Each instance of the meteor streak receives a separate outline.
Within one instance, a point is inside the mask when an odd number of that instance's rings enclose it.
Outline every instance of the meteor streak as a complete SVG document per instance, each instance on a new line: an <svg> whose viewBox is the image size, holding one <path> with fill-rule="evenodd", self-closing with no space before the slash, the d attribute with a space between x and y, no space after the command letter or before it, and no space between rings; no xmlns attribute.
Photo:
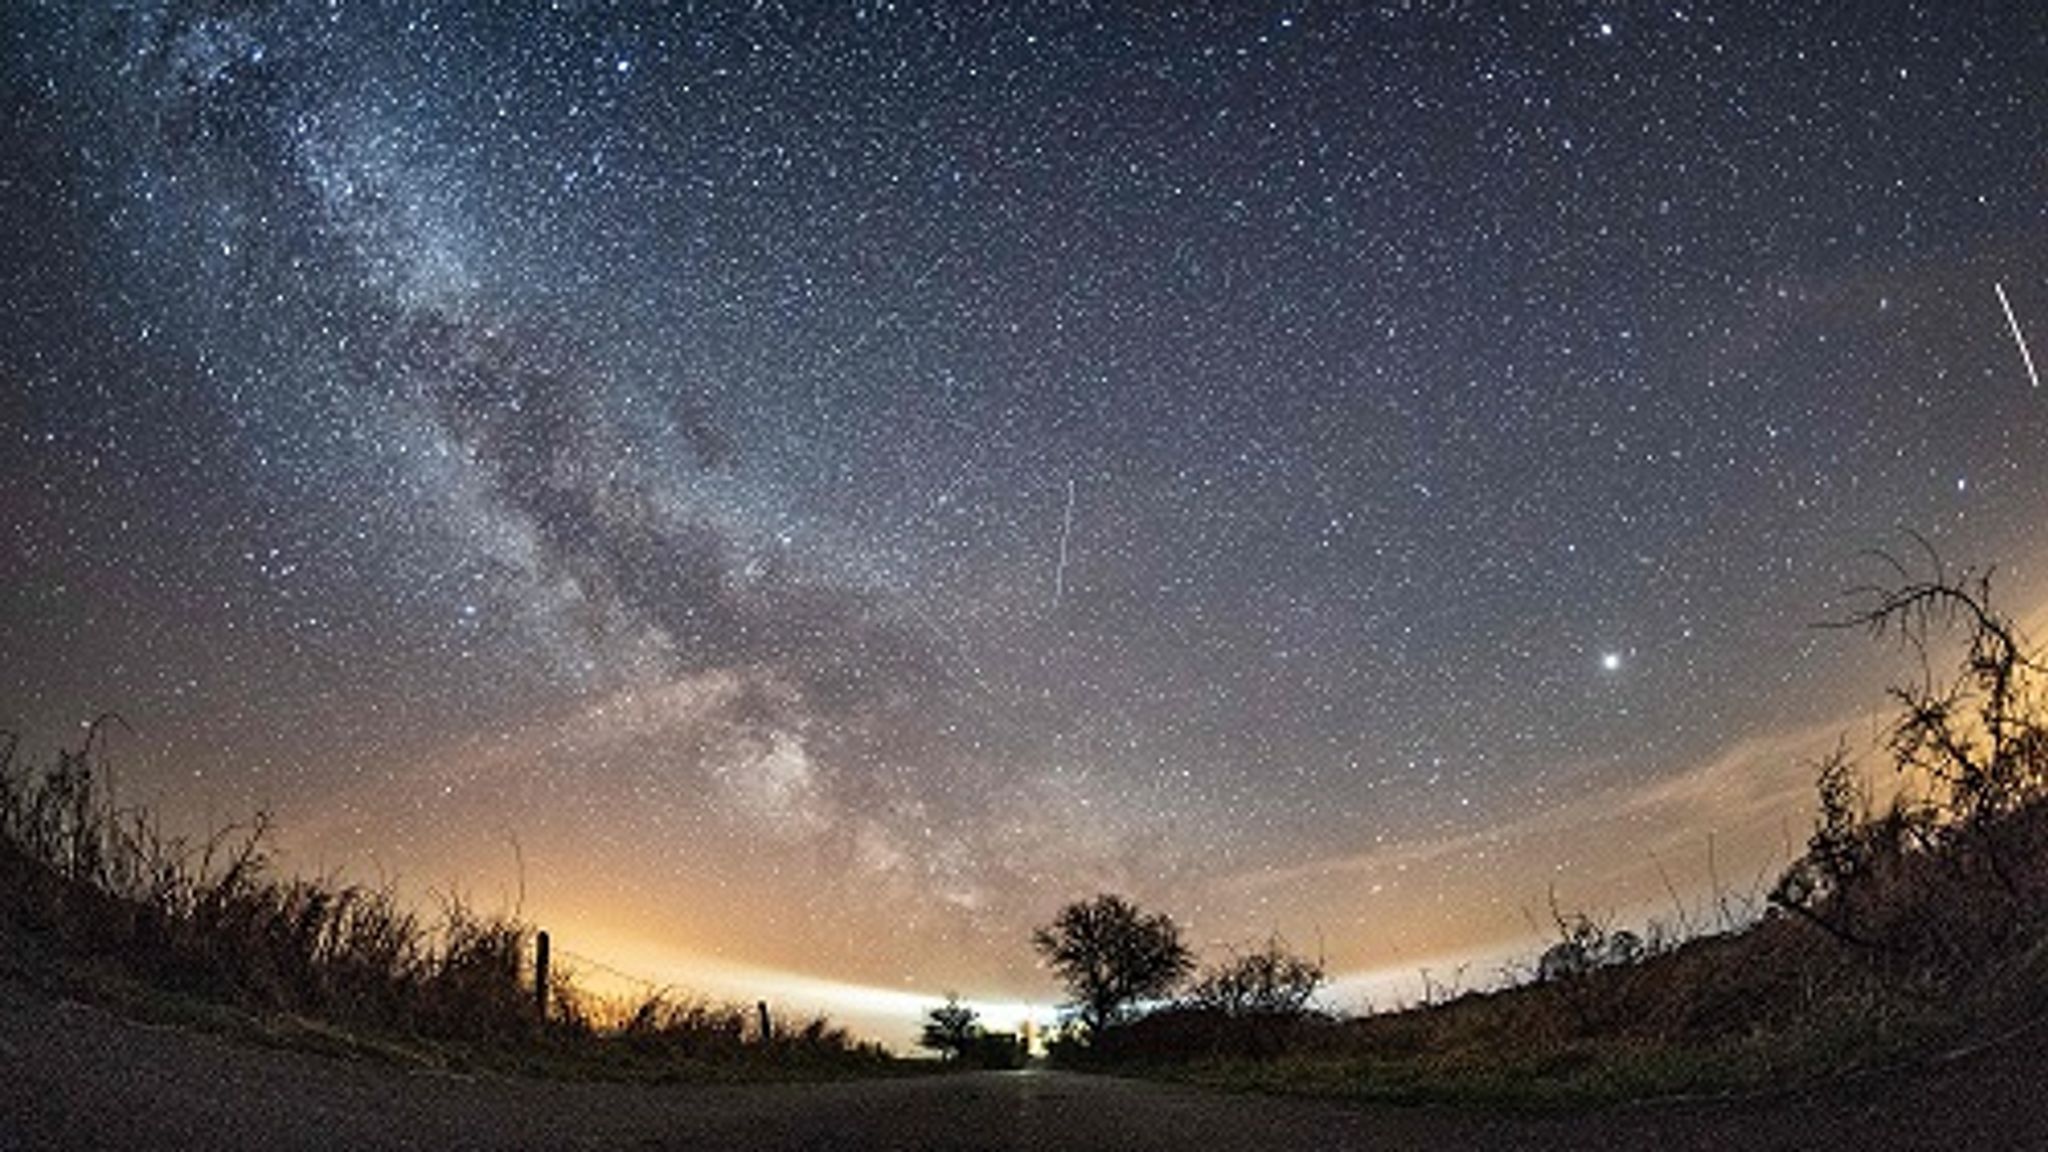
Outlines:
<svg viewBox="0 0 2048 1152"><path fill-rule="evenodd" d="M1067 485L1067 495L1058 550L1058 557L1055 575L1055 593L1053 606L1056 610L1064 592L1064 574L1068 561L1068 549L1073 517L1076 490L1074 481L1070 478Z"/></svg>
<svg viewBox="0 0 2048 1152"><path fill-rule="evenodd" d="M2000 302L2016 343L2019 348L2028 374L2033 387L2039 388L2040 380L2029 348L2025 340L2002 283L1994 282L1994 289Z"/></svg>

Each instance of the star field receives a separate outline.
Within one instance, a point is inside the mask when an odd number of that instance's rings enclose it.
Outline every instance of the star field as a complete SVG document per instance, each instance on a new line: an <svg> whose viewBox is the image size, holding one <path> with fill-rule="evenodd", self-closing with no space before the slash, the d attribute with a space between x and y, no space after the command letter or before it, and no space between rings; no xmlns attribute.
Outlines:
<svg viewBox="0 0 2048 1152"><path fill-rule="evenodd" d="M384 4L9 4L0 139L0 724L49 745L108 708L136 729L115 751L123 789L198 824L275 808L292 861L494 888L517 839L536 915L595 940L870 985L1047 996L1024 940L1059 901L1113 886L1176 912L1207 942L1282 929L1354 972L1503 941L1552 882L1593 906L1634 906L1655 852L1694 854L1709 835L1754 868L1801 826L1799 752L1854 727L1896 668L1854 638L1807 629L1912 530L1959 563L1996 564L2010 604L2048 602L2038 518L2048 496L2048 413L2018 343L2048 340L2048 23L2032 5L1577 4L1308 6Z"/></svg>

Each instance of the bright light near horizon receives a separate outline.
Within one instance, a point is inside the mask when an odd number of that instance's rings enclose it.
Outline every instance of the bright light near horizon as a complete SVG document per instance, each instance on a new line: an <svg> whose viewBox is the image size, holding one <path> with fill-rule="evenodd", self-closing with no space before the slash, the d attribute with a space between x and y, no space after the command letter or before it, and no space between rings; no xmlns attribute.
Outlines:
<svg viewBox="0 0 2048 1152"><path fill-rule="evenodd" d="M778 1021L801 1021L822 1013L860 1038L876 1040L897 1053L915 1054L917 1038L927 1012L945 1002L944 990L929 992L857 984L714 959L655 945L606 942L605 951L648 976L672 979L670 990L748 1004L765 999ZM1344 1015L1399 1010L1450 990L1470 991L1498 983L1499 973L1512 961L1525 959L1542 943L1521 939L1426 956L1375 968L1333 972L1315 1003ZM1043 1037L1059 1027L1058 1004L961 996L961 1003L975 1011L988 1030L1025 1032L1027 1026ZM607 985L603 972L589 972L593 984ZM604 989L613 992L629 990L623 982Z"/></svg>
<svg viewBox="0 0 2048 1152"><path fill-rule="evenodd" d="M945 1002L946 993L863 985L726 961L645 942L600 939L590 942L591 957L617 969L576 971L577 980L605 994L634 998L659 990L687 997L694 995L746 1005L765 1000L777 1021L803 1021L821 1013L859 1038L874 1040L899 1053L913 1053L926 1013ZM1058 1026L1058 1010L1055 1004L961 996L961 1003L975 1011L985 1029L1023 1032L1028 1025L1042 1034Z"/></svg>

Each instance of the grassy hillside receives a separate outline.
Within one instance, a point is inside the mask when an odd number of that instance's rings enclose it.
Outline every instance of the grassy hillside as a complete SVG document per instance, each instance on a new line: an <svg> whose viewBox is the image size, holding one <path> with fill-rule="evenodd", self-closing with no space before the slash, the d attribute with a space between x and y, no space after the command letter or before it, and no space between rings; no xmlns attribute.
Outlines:
<svg viewBox="0 0 2048 1152"><path fill-rule="evenodd" d="M1222 1086L1383 1100L1564 1104L1666 1095L1775 1088L1903 1061L1993 1039L2005 1030L2048 1013L2048 952L2038 923L1969 967L1938 973L1913 969L1910 941L1897 950L1858 952L1781 910L1742 932L1693 940L1654 956L1395 1013L1348 1019L1310 1013L1291 1018L1248 1021L1182 1007L1155 1013L1104 1036L1094 1051L1068 1054L1080 1063ZM1936 913L1954 893L1948 861L1928 857L1929 885L1912 902L1926 908L1930 938L1941 931ZM2048 809L2034 808L2024 817L2037 834L2048 827ZM2047 857L2036 857L2029 867L2048 880Z"/></svg>
<svg viewBox="0 0 2048 1152"><path fill-rule="evenodd" d="M1819 813L1805 852L1779 879L1766 914L1744 930L1662 946L1579 916L1558 916L1559 937L1520 986L1408 1012L1347 1020L1306 1011L1233 1013L1194 1000L1146 1015L1061 1052L1067 1060L1223 1085L1396 1100L1576 1101L1774 1087L1989 1041L2048 1016L2048 718L2041 664L1991 602L1988 578L1953 577L1936 562L1931 577L1871 591L1869 608L1849 621L1922 656L1923 676L1891 693L1899 711L1882 748L1886 768L1908 785L1887 807L1875 809L1846 750L1815 766ZM1959 670L1946 679L1930 671L1946 644Z"/></svg>
<svg viewBox="0 0 2048 1152"><path fill-rule="evenodd" d="M277 875L272 871L267 819L225 829L198 843L164 835L148 811L115 807L99 777L97 758L111 715L92 724L81 744L38 766L23 762L15 734L0 734L0 942L13 974L138 1012L240 1033L256 1039L437 1065L478 1066L577 1076L712 1079L868 1074L896 1066L886 1053L820 1018L763 1028L753 1008L662 996L635 1003L607 1003L581 991L568 971L552 971L545 1015L535 1002L532 927L510 916L483 913L450 896L428 917L404 905L391 889Z"/></svg>

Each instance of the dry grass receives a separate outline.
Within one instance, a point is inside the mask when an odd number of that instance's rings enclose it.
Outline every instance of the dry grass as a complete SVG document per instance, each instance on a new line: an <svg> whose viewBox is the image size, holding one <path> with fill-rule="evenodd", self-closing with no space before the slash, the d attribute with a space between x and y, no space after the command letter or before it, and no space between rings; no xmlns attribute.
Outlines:
<svg viewBox="0 0 2048 1152"><path fill-rule="evenodd" d="M16 735L0 732L0 937L50 960L46 967L72 986L144 1010L219 1026L222 1006L242 1014L236 1028L267 1039L446 1063L480 1063L571 1075L722 1076L878 1070L891 1063L885 1053L818 1017L762 1035L751 1010L660 994L625 1006L584 995L565 970L551 973L550 1012L541 1018L532 992L532 926L510 916L483 913L456 896L442 897L429 917L405 905L392 888L275 875L268 822L263 816L195 842L164 834L150 812L115 806L96 769L110 715L89 726L85 740L41 767L23 763Z"/></svg>
<svg viewBox="0 0 2048 1152"><path fill-rule="evenodd" d="M1859 952L1785 913L1774 913L1741 932L1696 939L1641 960L1398 1012L1348 1019L1312 1014L1248 1022L1188 1009L1164 1011L1139 1022L1083 1061L1215 1086L1394 1101L1576 1106L1632 1098L1774 1088L1824 1078L1957 1043L2026 1014L2048 1011L2048 945L2037 930L2028 945L1933 991L1920 981L1903 979L1886 955ZM1913 902L1945 903L1956 895L1944 886L1916 890Z"/></svg>
<svg viewBox="0 0 2048 1152"><path fill-rule="evenodd" d="M1772 890L1769 911L1746 929L1665 945L1614 932L1584 916L1555 914L1560 938L1518 987L1395 1014L1346 1021L1308 1014L1245 1020L1186 1006L1169 1010L1102 1039L1085 1057L1221 1085L1396 1099L1474 1099L1534 1103L1771 1087L1921 1053L2048 1014L2048 668L2026 651L2014 625L1990 605L1988 578L1950 574L1935 560L1931 578L1913 579L1896 563L1902 586L1873 592L1873 608L1845 622L1901 639L1922 657L1923 678L1891 693L1901 710L1885 746L1892 765L1904 778L1929 781L1929 791L1874 812L1845 751L1816 766L1820 814L1806 851ZM1961 671L1944 680L1926 669L1934 630L1961 629Z"/></svg>
<svg viewBox="0 0 2048 1152"><path fill-rule="evenodd" d="M1996 831L1961 825L1925 829L1910 839L1875 831L1890 846L1831 894L1796 913L1776 908L1747 928L1632 954L1634 958L1546 976L1533 964L1524 984L1400 1012L1349 1019L1309 1013L1244 1019L1185 1006L1156 1013L1102 1039L1093 1052L1065 1052L1085 1066L1108 1066L1216 1086L1382 1100L1572 1106L1631 1098L1778 1088L1928 1054L2048 1013L2048 802L2037 800L2001 814ZM1845 920L1859 928L1853 940L1819 926Z"/></svg>

